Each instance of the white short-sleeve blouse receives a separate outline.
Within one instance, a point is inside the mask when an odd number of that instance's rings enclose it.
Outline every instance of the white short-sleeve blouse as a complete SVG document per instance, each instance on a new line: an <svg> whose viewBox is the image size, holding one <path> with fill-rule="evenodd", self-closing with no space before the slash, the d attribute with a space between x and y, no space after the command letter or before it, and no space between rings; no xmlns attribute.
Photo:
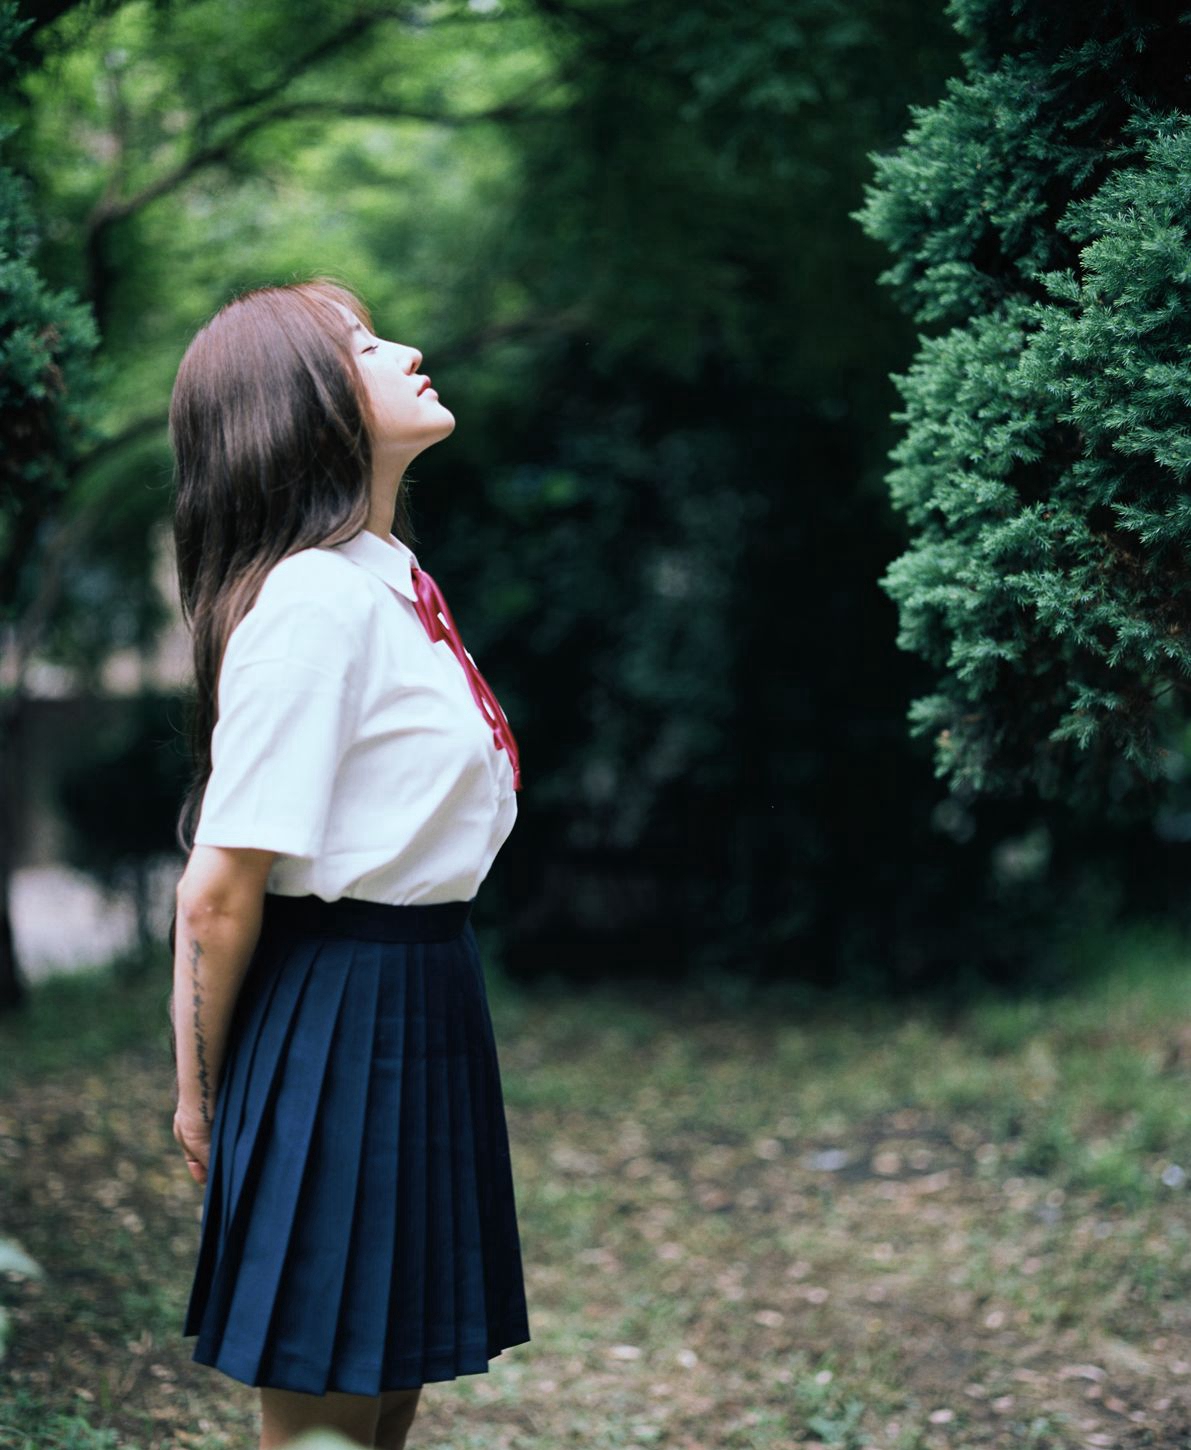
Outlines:
<svg viewBox="0 0 1191 1450"><path fill-rule="evenodd" d="M386 541L367 529L343 544L305 549L283 559L268 572L256 601L228 639L218 683L218 715L212 738L212 766L193 843L279 851L266 882L268 892L407 904L473 899L515 822L517 806L508 751L495 748L492 728L473 700L465 672L445 641L431 641L415 610L412 551L391 533Z"/></svg>

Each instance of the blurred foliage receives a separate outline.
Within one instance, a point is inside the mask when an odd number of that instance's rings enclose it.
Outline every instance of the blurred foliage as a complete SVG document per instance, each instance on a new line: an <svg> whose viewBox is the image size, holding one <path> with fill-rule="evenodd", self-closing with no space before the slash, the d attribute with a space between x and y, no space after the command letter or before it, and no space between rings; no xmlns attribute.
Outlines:
<svg viewBox="0 0 1191 1450"><path fill-rule="evenodd" d="M188 778L185 754L177 726L181 711L174 697L147 693L135 696L113 724L86 740L61 770L56 783L58 811L65 825L64 862L86 873L112 896L128 896L136 906L137 942L117 968L126 975L154 968L155 918L153 898L153 869L164 842L172 835L180 796Z"/></svg>
<svg viewBox="0 0 1191 1450"><path fill-rule="evenodd" d="M882 476L895 437L889 374L913 350L914 327L876 283L881 250L851 219L877 152L897 145L909 105L934 101L959 61L961 41L942 12L903 0L761 0L750 8L660 0L487 0L397 5L132 1L71 7L37 32L37 62L6 102L21 124L20 164L39 203L41 268L89 300L103 329L103 435L73 474L71 500L91 521L54 618L53 652L87 673L113 644L149 640L162 618L148 546L170 507L165 411L176 365L189 336L237 287L329 271L360 288L382 333L417 346L460 427L413 465L415 522L463 631L514 723L526 768L519 823L483 890L483 913L506 927L510 971L592 974L724 970L863 986L1048 970L1035 951L1062 914L1099 920L1167 888L1149 823L1090 836L1055 807L941 800L926 750L905 739L905 703L928 679L921 662L895 649L896 615L876 581L905 540Z"/></svg>
<svg viewBox="0 0 1191 1450"><path fill-rule="evenodd" d="M0 623L14 624L21 594L34 592L34 568L46 521L53 518L68 487L68 466L82 443L89 439L92 354L99 341L90 310L66 287L52 285L38 264L40 233L29 181L11 166L0 166L0 431L5 443L0 458ZM16 4L0 3L0 82L10 87L18 77L15 47L29 23L18 18ZM0 146L11 149L18 124L0 119Z"/></svg>
<svg viewBox="0 0 1191 1450"><path fill-rule="evenodd" d="M38 261L40 234L30 181L11 166L0 164L0 440L0 643L4 645L3 678L0 682L0 1010L20 1005L26 993L16 957L7 903L9 879L14 868L11 828L22 771L21 748L26 669L50 631L69 550L69 533L62 527L74 459L95 434L94 355L99 340L92 312L69 288L50 284ZM0 83L6 92L15 85L26 63L21 50L32 26L9 0L0 0ZM19 124L0 116L0 155L11 149Z"/></svg>

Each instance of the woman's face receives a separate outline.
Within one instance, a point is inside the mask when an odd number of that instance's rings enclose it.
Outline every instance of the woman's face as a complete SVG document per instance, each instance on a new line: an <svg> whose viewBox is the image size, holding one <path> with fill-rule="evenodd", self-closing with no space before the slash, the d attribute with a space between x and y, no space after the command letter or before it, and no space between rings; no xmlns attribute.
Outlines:
<svg viewBox="0 0 1191 1450"><path fill-rule="evenodd" d="M353 312L341 307L351 329L351 341L373 410L376 430L371 439L374 449L383 450L387 447L418 451L449 435L455 427L455 416L441 403L426 374L419 372L423 356L416 348L379 338L365 328Z"/></svg>

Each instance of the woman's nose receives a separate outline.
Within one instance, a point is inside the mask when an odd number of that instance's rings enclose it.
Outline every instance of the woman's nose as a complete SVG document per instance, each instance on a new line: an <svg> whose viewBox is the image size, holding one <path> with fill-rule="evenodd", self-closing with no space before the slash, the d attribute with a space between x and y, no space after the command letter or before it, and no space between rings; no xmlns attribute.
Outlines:
<svg viewBox="0 0 1191 1450"><path fill-rule="evenodd" d="M407 348L410 358L409 372L416 372L420 367L423 360L423 355L417 348Z"/></svg>

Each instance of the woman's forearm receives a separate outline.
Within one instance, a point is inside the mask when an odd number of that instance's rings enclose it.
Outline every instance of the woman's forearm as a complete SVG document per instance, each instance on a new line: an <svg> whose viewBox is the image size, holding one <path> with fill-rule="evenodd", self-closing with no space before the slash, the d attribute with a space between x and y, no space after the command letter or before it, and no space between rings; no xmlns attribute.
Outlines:
<svg viewBox="0 0 1191 1450"><path fill-rule="evenodd" d="M174 1032L179 1107L208 1123L212 1123L230 1022L235 1003L261 929L263 902L257 897L228 902L206 895L187 898L179 892L175 928L174 982L171 1009Z"/></svg>

